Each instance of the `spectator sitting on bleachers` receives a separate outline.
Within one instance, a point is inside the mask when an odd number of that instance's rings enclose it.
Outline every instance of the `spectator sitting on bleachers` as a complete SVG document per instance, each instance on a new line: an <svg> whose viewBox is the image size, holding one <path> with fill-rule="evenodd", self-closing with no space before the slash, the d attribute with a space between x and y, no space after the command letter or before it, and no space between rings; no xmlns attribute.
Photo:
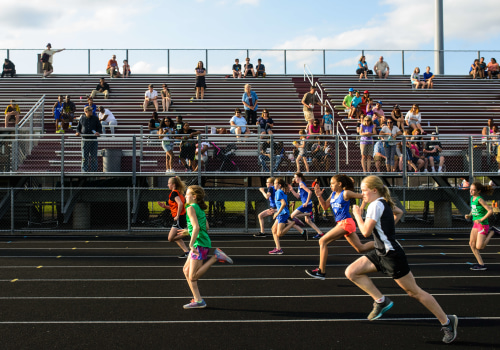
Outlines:
<svg viewBox="0 0 500 350"><path fill-rule="evenodd" d="M76 112L76 105L71 101L71 97L67 94L63 105L62 124L63 130L67 131L70 126L71 128L74 117L74 116Z"/></svg>
<svg viewBox="0 0 500 350"><path fill-rule="evenodd" d="M397 127L402 131L404 130L404 126L405 122L401 112L400 107L397 103L395 106L394 104L393 110L391 113L391 118L394 122Z"/></svg>
<svg viewBox="0 0 500 350"><path fill-rule="evenodd" d="M105 99L108 99L109 97L110 88L108 84L106 83L104 78L100 78L100 82L99 83L94 90L93 89L90 96L94 99L97 93L101 93L103 94Z"/></svg>
<svg viewBox="0 0 500 350"><path fill-rule="evenodd" d="M313 144L311 149L310 156L312 159L312 167L314 171L324 171L329 172L331 163L331 155L329 152L329 148L326 140L323 142L319 137L316 137L317 142Z"/></svg>
<svg viewBox="0 0 500 350"><path fill-rule="evenodd" d="M499 69L499 65L496 60L495 58L491 58L491 61L487 64L487 68L488 78L491 79L496 78L498 77Z"/></svg>
<svg viewBox="0 0 500 350"><path fill-rule="evenodd" d="M246 59L246 63L244 65L244 72L243 77L245 78L250 72L254 78L255 76L255 72L253 66L254 65L250 63L250 58L247 57Z"/></svg>
<svg viewBox="0 0 500 350"><path fill-rule="evenodd" d="M472 75L473 79L475 79L479 76L481 78L482 78L480 75L481 70L480 69L479 60L477 59L475 59L473 63L474 64L471 64L469 72L469 75Z"/></svg>
<svg viewBox="0 0 500 350"><path fill-rule="evenodd" d="M88 106L90 106L92 108L93 112L94 115L97 116L97 105L93 103L93 99L92 97L88 97L87 99L87 103L84 107L84 108Z"/></svg>
<svg viewBox="0 0 500 350"><path fill-rule="evenodd" d="M422 135L424 135L427 133L422 129L421 124L421 114L419 110L419 105L415 104L413 104L411 109L410 109L406 115L405 120L405 121L407 125L410 129L410 134L414 129L419 129Z"/></svg>
<svg viewBox="0 0 500 350"><path fill-rule="evenodd" d="M232 69L232 74L233 78L241 78L242 75L241 70L242 68L240 62L239 64L239 59L235 59L235 64L233 64Z"/></svg>
<svg viewBox="0 0 500 350"><path fill-rule="evenodd" d="M259 77L266 77L265 65L263 63L262 65L262 61L259 57L256 67L256 76Z"/></svg>
<svg viewBox="0 0 500 350"><path fill-rule="evenodd" d="M371 165L373 153L373 136L378 134L375 126L371 118L367 117L364 117L361 125L359 128L360 141L361 161L363 172L370 172Z"/></svg>
<svg viewBox="0 0 500 350"><path fill-rule="evenodd" d="M158 95L157 91L153 89L153 84L148 84L148 89L145 93L145 97L143 105L143 111L146 112L148 106L152 104L154 105L156 113L157 111L158 113L158 103L157 98L158 100Z"/></svg>
<svg viewBox="0 0 500 350"><path fill-rule="evenodd" d="M381 102L383 101L377 101L374 108L372 109L373 113L372 121L373 121L374 125L375 123L378 127L382 124L381 123L385 121L385 114L382 108L383 103Z"/></svg>
<svg viewBox="0 0 500 350"><path fill-rule="evenodd" d="M196 144L195 155L194 163L194 167L193 171L196 172L198 171L198 158L201 154L201 161L200 159L201 165L201 166L200 170L205 168L205 165L208 159L208 151L210 147L209 141L205 140L200 141L201 145L200 147L200 144Z"/></svg>
<svg viewBox="0 0 500 350"><path fill-rule="evenodd" d="M13 118L16 126L19 122L20 116L20 108L18 104L15 104L15 100L11 100L9 105L6 108L4 113L5 115L5 125L6 129L9 125L9 123Z"/></svg>
<svg viewBox="0 0 500 350"><path fill-rule="evenodd" d="M178 115L176 118L175 125L175 133L178 134L182 134L183 129L184 125L183 119L182 115Z"/></svg>
<svg viewBox="0 0 500 350"><path fill-rule="evenodd" d="M483 128L482 131L482 141L484 145L489 138L490 140L490 137L489 137L493 132L493 128L495 125L493 118L489 118L487 122L487 124L488 126Z"/></svg>
<svg viewBox="0 0 500 350"><path fill-rule="evenodd" d="M411 134L410 130L404 130L404 134L406 137L406 143L405 148L407 165L411 167L415 171L413 172L418 172L418 169L423 168L424 162L422 159L419 159L419 154L417 154L418 150L417 146L411 142ZM403 169L403 157L400 157L399 165L401 170ZM418 164L418 168L417 167Z"/></svg>
<svg viewBox="0 0 500 350"><path fill-rule="evenodd" d="M3 68L1 76L3 78L5 74L12 76L10 77L14 77L16 73L15 66L13 62L6 58L3 65Z"/></svg>
<svg viewBox="0 0 500 350"><path fill-rule="evenodd" d="M431 71L430 73L430 66L427 66L426 68L426 72L423 73L424 85L428 86L426 87L428 88L426 89L433 88L434 75ZM422 88L424 87L423 85Z"/></svg>
<svg viewBox="0 0 500 350"><path fill-rule="evenodd" d="M163 112L168 112L171 104L171 94L166 84L164 84L163 83L161 92L162 102L162 106Z"/></svg>
<svg viewBox="0 0 500 350"><path fill-rule="evenodd" d="M194 168L194 164L196 145L197 141L193 140L199 134L201 134L201 131L197 131L193 129L191 129L189 123L185 122L182 129L180 133L184 135L180 144L180 151L179 156L181 164L186 168L186 171L192 171Z"/></svg>
<svg viewBox="0 0 500 350"><path fill-rule="evenodd" d="M267 109L263 109L261 116L261 118L260 116L255 124L260 126L261 135L262 134L273 134L272 129L273 126L274 128L274 123L272 119L271 120L270 115Z"/></svg>
<svg viewBox="0 0 500 350"><path fill-rule="evenodd" d="M388 63L383 60L383 56L380 56L379 60L374 66L374 71L378 76L380 78L384 77L386 79L388 78L390 69Z"/></svg>
<svg viewBox="0 0 500 350"><path fill-rule="evenodd" d="M102 126L102 133L104 136L105 132L105 126L108 125L112 134L116 133L115 132L115 126L117 125L117 121L115 117L112 112L108 109L106 109L102 106L101 105L98 109L99 110L99 114L98 116Z"/></svg>
<svg viewBox="0 0 500 350"><path fill-rule="evenodd" d="M485 62L485 58L483 57L481 57L479 61L479 76L484 79L485 77L486 72L487 68L487 64Z"/></svg>
<svg viewBox="0 0 500 350"><path fill-rule="evenodd" d="M342 104L342 105L345 109L345 113L346 111L348 113L348 117L351 118L351 113L352 115L351 109L352 105L352 101L354 97L354 90L353 88L349 88L348 93L344 98Z"/></svg>
<svg viewBox="0 0 500 350"><path fill-rule="evenodd" d="M396 172L396 165L395 158L397 151L397 143L396 138L402 134L402 132L398 126L394 125L394 119L388 119L387 124L380 130L379 135L384 137L385 157L387 155L386 164L388 171Z"/></svg>
<svg viewBox="0 0 500 350"><path fill-rule="evenodd" d="M425 156L424 151L424 145L423 138L421 134L420 130L416 129L412 131L412 143L416 145L418 152L418 158L423 160L424 162L424 169L427 169L429 161L427 157Z"/></svg>
<svg viewBox="0 0 500 350"><path fill-rule="evenodd" d="M172 173L174 172L172 164L174 155L173 150L174 146L174 142L169 135L173 135L175 132L175 125L170 117L165 117L160 123L160 127L158 130L158 138L161 139L161 144L163 149L166 153L166 173Z"/></svg>
<svg viewBox="0 0 500 350"><path fill-rule="evenodd" d="M261 144L261 148L259 156L259 163L261 166L261 172L269 172L270 170L268 164L271 159L271 154L270 141L266 141ZM284 156L284 150L282 142L273 142L273 171L276 172Z"/></svg>
<svg viewBox="0 0 500 350"><path fill-rule="evenodd" d="M373 118L373 101L372 99L368 97L366 100L366 111L365 115L371 118Z"/></svg>
<svg viewBox="0 0 500 350"><path fill-rule="evenodd" d="M128 78L130 76L131 72L131 68L128 62L129 61L125 59L124 61L123 59L123 65L122 69L123 73L123 78Z"/></svg>
<svg viewBox="0 0 500 350"><path fill-rule="evenodd" d="M358 67L355 73L359 75L359 79L361 80L364 75L365 80L366 78L367 80L368 68L368 67L365 56L363 55L362 55L359 60L358 63Z"/></svg>
<svg viewBox="0 0 500 350"><path fill-rule="evenodd" d="M443 167L445 160L444 156L440 155L440 152L442 152L442 147L441 143L437 139L437 133L432 131L431 141L425 142L425 147L423 151L425 155L428 159L430 167L432 172L436 171L435 167L435 163L439 164L438 172L442 172ZM428 169L423 170L426 172Z"/></svg>
<svg viewBox="0 0 500 350"><path fill-rule="evenodd" d="M160 127L160 124L161 122L158 116L158 114L156 111L152 113L152 117L149 122L148 125L148 129L150 134L157 134Z"/></svg>
<svg viewBox="0 0 500 350"><path fill-rule="evenodd" d="M63 112L64 101L62 95L58 95L58 101L53 105L52 112L54 117L55 123L55 127L56 133L63 133L65 132L62 126L63 120L62 116Z"/></svg>
<svg viewBox="0 0 500 350"><path fill-rule="evenodd" d="M325 114L322 119L322 127L326 135L330 134L330 136L333 132L333 113L332 111L328 106L325 110Z"/></svg>
<svg viewBox="0 0 500 350"><path fill-rule="evenodd" d="M464 190L466 190L470 188L470 184L467 178L465 177L460 177L461 183L460 181L459 187Z"/></svg>
<svg viewBox="0 0 500 350"><path fill-rule="evenodd" d="M411 82L413 86L414 84L415 89L418 89L420 85L422 88L426 85L425 84L424 82L420 80L420 71L419 67L416 67L411 75Z"/></svg>
<svg viewBox="0 0 500 350"><path fill-rule="evenodd" d="M387 172L391 171L389 166L387 163L387 159L385 151L386 149L384 146L384 142L380 140L375 142L374 147L373 153L373 157L377 173L378 172L382 172L382 165L386 165Z"/></svg>
<svg viewBox="0 0 500 350"><path fill-rule="evenodd" d="M111 59L109 60L107 64L106 73L110 75L110 78L119 77L121 76L119 71L119 67L117 62L116 59L116 55L113 55Z"/></svg>
<svg viewBox="0 0 500 350"><path fill-rule="evenodd" d="M307 134L310 136L306 136L308 140L311 135L321 135L322 133L321 125L319 120L318 119L314 119L313 123L307 126Z"/></svg>
<svg viewBox="0 0 500 350"><path fill-rule="evenodd" d="M307 161L306 152L306 133L304 130L300 130L299 133L300 137L300 141L293 141L293 145L297 148L298 152L296 159L297 172L300 172L300 162L303 160L305 166L306 172L309 172L309 166Z"/></svg>
<svg viewBox="0 0 500 350"><path fill-rule="evenodd" d="M352 110L351 118L359 120L364 114L363 110L361 109L362 103L362 98L360 97L360 93L357 89L351 103L351 112Z"/></svg>
<svg viewBox="0 0 500 350"><path fill-rule="evenodd" d="M246 118L242 116L241 112L242 111L238 108L235 109L235 114L230 120L230 126L231 124L230 133L233 134L239 135L243 134L250 134L250 130L246 127L247 123ZM239 138L239 136L235 137Z"/></svg>

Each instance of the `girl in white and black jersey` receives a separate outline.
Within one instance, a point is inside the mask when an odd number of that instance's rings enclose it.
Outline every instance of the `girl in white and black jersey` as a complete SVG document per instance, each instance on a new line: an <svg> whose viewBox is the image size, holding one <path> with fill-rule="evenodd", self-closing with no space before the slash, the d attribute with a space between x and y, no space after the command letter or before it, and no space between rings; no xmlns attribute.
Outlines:
<svg viewBox="0 0 500 350"><path fill-rule="evenodd" d="M362 181L361 186L363 201L361 208L355 205L352 211L359 228L364 237L368 237L373 233L376 249L371 251L348 266L345 273L348 278L374 299L374 307L367 319L371 321L377 319L393 306L393 302L382 294L367 275L371 273L380 271L391 276L402 289L406 291L408 295L416 299L435 315L440 322L444 333L443 342L450 343L456 338L458 319L455 315L447 316L433 296L421 289L417 284L408 264L404 250L395 238L395 225L403 215L402 210L395 206L391 199L389 190L378 176L368 176ZM365 220L361 217L362 209L365 203L369 203Z"/></svg>

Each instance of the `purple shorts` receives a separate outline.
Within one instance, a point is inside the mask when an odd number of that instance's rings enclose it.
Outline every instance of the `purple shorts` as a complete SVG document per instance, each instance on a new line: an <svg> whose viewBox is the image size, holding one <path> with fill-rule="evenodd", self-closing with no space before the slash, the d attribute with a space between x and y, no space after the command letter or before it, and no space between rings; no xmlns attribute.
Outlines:
<svg viewBox="0 0 500 350"><path fill-rule="evenodd" d="M478 233L483 235L487 235L489 231L489 225L481 225L483 224L474 223L473 228L473 229L477 229Z"/></svg>
<svg viewBox="0 0 500 350"><path fill-rule="evenodd" d="M206 260L208 257L209 248L199 246L195 248L196 254L192 252L191 253L190 255L192 260Z"/></svg>

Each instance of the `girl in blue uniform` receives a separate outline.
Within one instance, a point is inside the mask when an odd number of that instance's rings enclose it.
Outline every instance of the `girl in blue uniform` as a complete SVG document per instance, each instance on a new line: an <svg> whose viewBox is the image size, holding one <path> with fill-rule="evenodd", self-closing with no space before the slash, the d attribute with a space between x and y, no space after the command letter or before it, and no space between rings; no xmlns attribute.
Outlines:
<svg viewBox="0 0 500 350"><path fill-rule="evenodd" d="M393 306L393 302L382 294L367 275L370 273L380 271L391 276L400 287L410 296L416 299L432 313L441 323L444 333L443 342L450 343L456 338L457 332L458 319L456 315L447 316L433 296L421 289L417 284L408 264L404 250L397 241L395 235L395 225L404 213L392 201L389 190L378 176L368 176L362 182L361 186L363 202L361 207L366 203L370 203L368 207L365 220L361 217L362 209L357 206L353 206L353 215L364 237L374 236L375 248L348 266L345 272L346 276L360 288L372 297L374 301L374 307L367 319L371 321L377 319Z"/></svg>
<svg viewBox="0 0 500 350"><path fill-rule="evenodd" d="M337 225L329 231L319 240L320 250L320 259L319 268L312 270L306 270L306 273L312 277L324 280L326 273L326 266L328 255L328 245L332 242L344 236L349 243L359 252L363 252L374 249L374 243L370 242L362 244L356 232L356 225L349 212L350 204L350 199L361 199L363 194L354 193L354 184L350 177L342 174L331 177L330 186L332 193L326 202L322 196L324 190L320 190L318 183L315 187L315 193L325 212L330 204Z"/></svg>
<svg viewBox="0 0 500 350"><path fill-rule="evenodd" d="M302 205L298 208L290 215L293 220L297 219L296 223L300 224L302 223L298 218L304 217L305 222L316 231L319 236L324 236L320 229L316 226L311 217L313 207L311 197L313 192L306 186L304 176L301 172L297 172L294 177L294 182L298 184L298 193L294 191L293 186L289 184L289 189L296 198L300 198ZM307 232L304 238L307 242Z"/></svg>
<svg viewBox="0 0 500 350"><path fill-rule="evenodd" d="M307 232L296 225L293 221L289 220L290 216L288 205L287 195L284 191L287 187L286 182L280 178L276 178L274 184L275 192L275 202L277 206L277 211L274 213L273 218L275 222L272 228L272 232L273 236L276 246L276 248L268 252L273 255L282 255L283 251L280 245L280 237L287 233L291 227L295 227L303 236L307 236Z"/></svg>
<svg viewBox="0 0 500 350"><path fill-rule="evenodd" d="M260 225L260 231L258 234L254 234L254 237L265 237L264 218L273 215L277 210L275 200L275 196L274 179L275 178L271 177L266 180L267 189L266 193L264 188L260 188L259 190L263 195L269 202L270 207L259 214L258 217Z"/></svg>

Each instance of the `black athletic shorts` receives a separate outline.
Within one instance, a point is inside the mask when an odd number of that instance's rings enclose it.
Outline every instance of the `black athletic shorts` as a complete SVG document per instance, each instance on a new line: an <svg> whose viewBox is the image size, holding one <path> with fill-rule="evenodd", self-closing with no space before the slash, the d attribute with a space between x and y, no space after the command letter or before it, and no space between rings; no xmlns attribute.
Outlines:
<svg viewBox="0 0 500 350"><path fill-rule="evenodd" d="M391 250L385 256L381 256L377 254L375 249L367 253L365 256L374 264L378 271L380 271L390 276L394 279L398 279L403 277L407 275L410 271L410 269L403 249L395 251Z"/></svg>
<svg viewBox="0 0 500 350"><path fill-rule="evenodd" d="M187 224L186 215L184 214L179 216L179 220L178 221L174 221L172 228L183 229L187 228Z"/></svg>

